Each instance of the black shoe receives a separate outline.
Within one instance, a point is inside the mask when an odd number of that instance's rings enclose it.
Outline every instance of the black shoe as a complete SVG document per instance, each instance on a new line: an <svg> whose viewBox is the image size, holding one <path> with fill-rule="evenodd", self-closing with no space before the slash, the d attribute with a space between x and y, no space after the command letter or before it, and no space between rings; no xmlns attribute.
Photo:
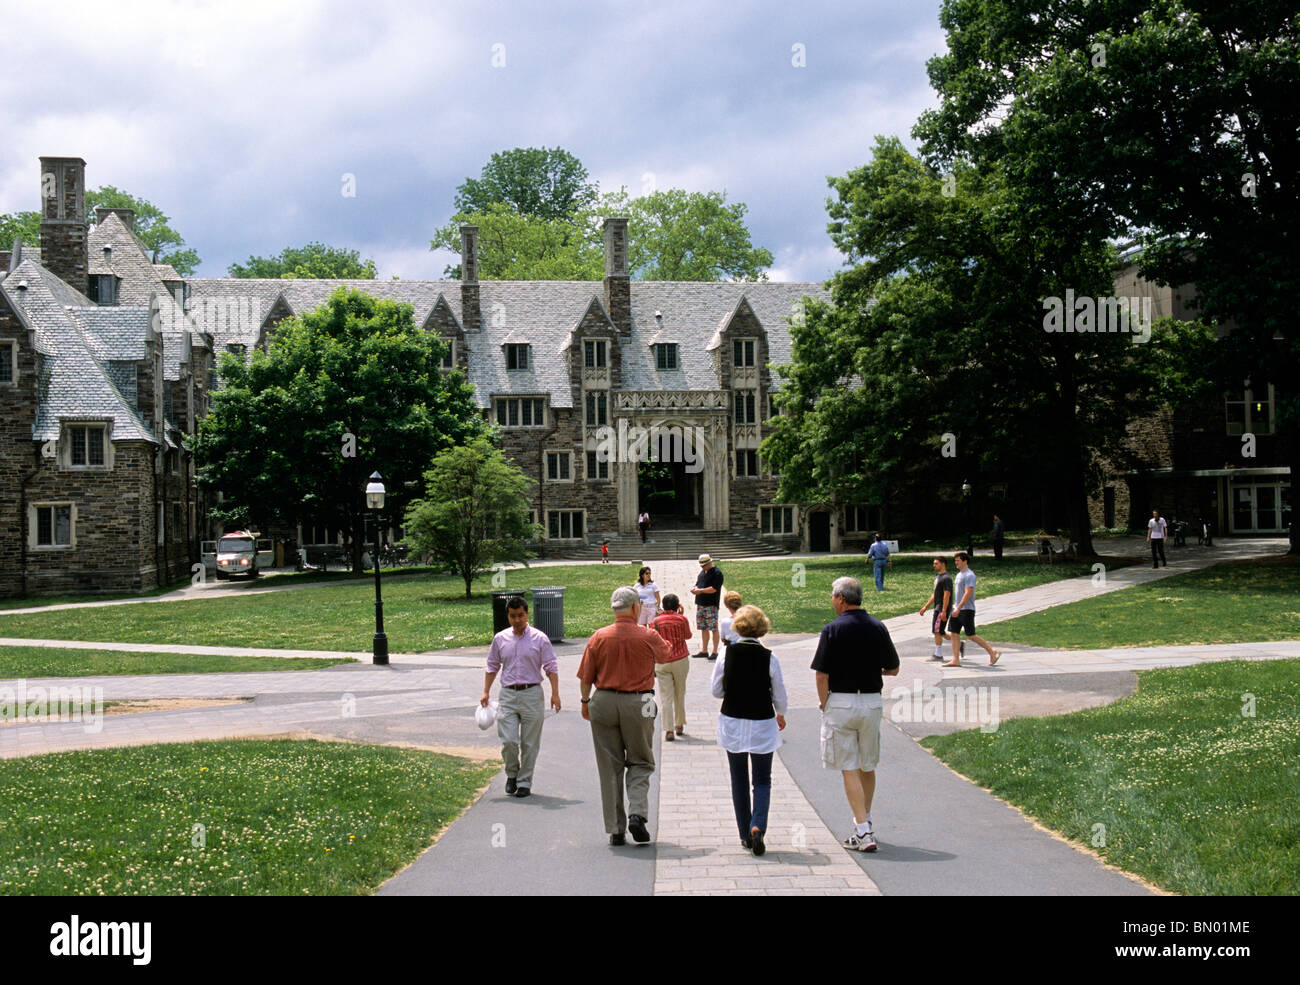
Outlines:
<svg viewBox="0 0 1300 985"><path fill-rule="evenodd" d="M755 828L751 830L750 841L754 856L761 856L765 854L764 833L760 830Z"/></svg>
<svg viewBox="0 0 1300 985"><path fill-rule="evenodd" d="M694 658L706 658L708 655L706 651L701 651L693 655Z"/></svg>
<svg viewBox="0 0 1300 985"><path fill-rule="evenodd" d="M741 838L741 844L744 849L749 850L752 848L752 844L749 838Z"/></svg>
<svg viewBox="0 0 1300 985"><path fill-rule="evenodd" d="M708 655L708 661L716 661L718 654L715 652Z"/></svg>
<svg viewBox="0 0 1300 985"><path fill-rule="evenodd" d="M646 826L646 819L638 815L630 815L628 819L628 829L637 843L646 843L650 841L650 835Z"/></svg>
<svg viewBox="0 0 1300 985"><path fill-rule="evenodd" d="M516 778L508 777L505 784L505 793L508 795L514 795L517 789L517 783Z"/></svg>
<svg viewBox="0 0 1300 985"><path fill-rule="evenodd" d="M625 835L622 833L616 833L609 836L609 844L614 847L626 845Z"/></svg>
<svg viewBox="0 0 1300 985"><path fill-rule="evenodd" d="M524 798L529 796L532 788L524 786L525 787L518 787L515 796L518 798Z"/></svg>

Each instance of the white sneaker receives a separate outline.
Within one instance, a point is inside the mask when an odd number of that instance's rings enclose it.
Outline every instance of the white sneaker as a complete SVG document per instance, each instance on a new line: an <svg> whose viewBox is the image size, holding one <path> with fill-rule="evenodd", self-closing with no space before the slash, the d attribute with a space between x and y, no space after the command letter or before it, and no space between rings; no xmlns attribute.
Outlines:
<svg viewBox="0 0 1300 985"><path fill-rule="evenodd" d="M852 850L866 852L876 852L877 844L873 832L870 828L864 835L858 835L854 830L842 843L843 847Z"/></svg>

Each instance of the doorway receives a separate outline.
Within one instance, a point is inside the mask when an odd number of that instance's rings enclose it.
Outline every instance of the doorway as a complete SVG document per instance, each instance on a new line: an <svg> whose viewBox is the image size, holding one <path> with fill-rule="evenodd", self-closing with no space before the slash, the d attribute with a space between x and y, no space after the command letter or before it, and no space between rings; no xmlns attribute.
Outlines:
<svg viewBox="0 0 1300 985"><path fill-rule="evenodd" d="M815 553L822 552L829 553L831 544L830 531L830 514L826 510L810 513L809 520L809 550Z"/></svg>

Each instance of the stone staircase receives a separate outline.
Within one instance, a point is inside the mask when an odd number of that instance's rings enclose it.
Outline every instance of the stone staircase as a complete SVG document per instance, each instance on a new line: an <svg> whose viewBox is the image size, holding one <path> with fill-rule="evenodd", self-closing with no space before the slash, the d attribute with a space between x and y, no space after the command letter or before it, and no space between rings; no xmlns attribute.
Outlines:
<svg viewBox="0 0 1300 985"><path fill-rule="evenodd" d="M652 532L645 544L641 543L639 533L608 535L610 561L628 562L657 560L696 559L699 554L707 553L716 559L758 556L787 556L791 552L780 544L745 534L723 531L679 530L661 529ZM601 556L601 542L604 536L591 543L567 547L558 554L561 558L577 560L599 560Z"/></svg>

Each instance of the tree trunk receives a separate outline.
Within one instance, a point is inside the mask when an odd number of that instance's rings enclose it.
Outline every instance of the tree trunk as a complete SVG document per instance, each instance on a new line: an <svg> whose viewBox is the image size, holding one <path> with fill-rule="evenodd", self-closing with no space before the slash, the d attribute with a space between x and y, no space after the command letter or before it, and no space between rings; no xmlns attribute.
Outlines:
<svg viewBox="0 0 1300 985"><path fill-rule="evenodd" d="M471 599L472 574L465 574L465 597L467 601Z"/></svg>

